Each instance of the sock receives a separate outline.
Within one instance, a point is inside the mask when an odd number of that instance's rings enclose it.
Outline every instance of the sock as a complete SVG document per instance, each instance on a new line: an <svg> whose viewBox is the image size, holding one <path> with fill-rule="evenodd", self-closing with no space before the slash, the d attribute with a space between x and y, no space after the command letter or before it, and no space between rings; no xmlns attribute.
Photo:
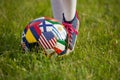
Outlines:
<svg viewBox="0 0 120 80"><path fill-rule="evenodd" d="M64 15L66 21L72 21L74 19L76 12L76 6L77 0L63 0L63 3L62 3Z"/></svg>
<svg viewBox="0 0 120 80"><path fill-rule="evenodd" d="M66 21L72 21L74 19L76 11L76 4L77 0L51 0L52 7L53 13L54 18L58 20L58 21L62 23L63 19L63 14L64 12L64 17Z"/></svg>
<svg viewBox="0 0 120 80"><path fill-rule="evenodd" d="M62 23L63 18L63 14L62 16L63 12L63 7L62 3L63 5L63 0L51 0L52 9L54 18L58 20L58 21Z"/></svg>

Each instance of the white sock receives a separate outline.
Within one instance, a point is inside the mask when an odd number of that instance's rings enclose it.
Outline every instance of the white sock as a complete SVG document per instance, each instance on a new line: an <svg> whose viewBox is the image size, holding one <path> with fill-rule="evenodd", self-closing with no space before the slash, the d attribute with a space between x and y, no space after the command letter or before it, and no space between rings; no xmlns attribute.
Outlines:
<svg viewBox="0 0 120 80"><path fill-rule="evenodd" d="M51 0L52 7L54 18L60 21L61 23L63 20L63 14L64 12L64 16L66 21L70 21L73 20L74 17L76 12L76 6L77 0Z"/></svg>
<svg viewBox="0 0 120 80"><path fill-rule="evenodd" d="M62 23L63 18L63 14L62 16L63 12L63 8L62 3L63 5L63 0L51 0L52 8L54 18L58 20L58 21Z"/></svg>
<svg viewBox="0 0 120 80"><path fill-rule="evenodd" d="M70 21L73 20L74 16L75 17L76 10L76 6L77 0L63 0L63 4L62 2L63 6L63 11L64 9L63 13L64 11L64 16L66 21Z"/></svg>

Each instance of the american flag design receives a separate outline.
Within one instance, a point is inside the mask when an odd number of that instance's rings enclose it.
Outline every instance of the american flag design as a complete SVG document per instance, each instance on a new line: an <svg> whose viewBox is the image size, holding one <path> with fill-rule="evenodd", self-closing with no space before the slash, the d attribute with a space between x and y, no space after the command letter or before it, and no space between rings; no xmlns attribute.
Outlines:
<svg viewBox="0 0 120 80"><path fill-rule="evenodd" d="M45 49L51 49L55 47L57 41L53 33L51 32L44 32L40 35L39 40L39 44Z"/></svg>

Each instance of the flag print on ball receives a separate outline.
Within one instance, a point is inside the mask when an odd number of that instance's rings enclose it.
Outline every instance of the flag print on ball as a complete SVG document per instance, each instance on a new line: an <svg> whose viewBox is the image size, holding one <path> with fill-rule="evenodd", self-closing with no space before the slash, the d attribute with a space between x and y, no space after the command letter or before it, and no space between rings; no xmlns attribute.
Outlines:
<svg viewBox="0 0 120 80"><path fill-rule="evenodd" d="M41 31L37 25L37 24L34 23L34 24L27 25L23 32L22 37L21 44L23 48L23 50L27 52L28 51L29 51L30 46L31 48L30 44L34 43L38 43L37 42L41 33Z"/></svg>
<svg viewBox="0 0 120 80"><path fill-rule="evenodd" d="M66 53L66 41L67 33L63 25L56 20L56 19L44 17L39 17L41 18L38 18L30 22L25 28L23 32L22 37L21 44L24 51L27 52L31 51L31 48L35 48L34 46L36 45L30 45L33 44L37 44L44 49L44 51L48 54L50 54L54 52L55 53L58 55L61 55Z"/></svg>
<svg viewBox="0 0 120 80"><path fill-rule="evenodd" d="M56 52L56 53L60 54L64 54L66 51L65 47L66 49L66 42L63 40L57 40L57 42L54 48L54 49Z"/></svg>
<svg viewBox="0 0 120 80"><path fill-rule="evenodd" d="M55 37L53 33L51 32L44 32L40 35L39 40L39 44L45 49L51 49L55 47L56 42L57 42Z"/></svg>
<svg viewBox="0 0 120 80"><path fill-rule="evenodd" d="M57 39L60 39L65 40L66 37L62 36L64 35L67 35L63 27L63 25L60 25L60 23L50 20L46 19L42 19L44 20L40 20L43 22L39 24L39 26L42 32L47 32L52 31L54 35L55 35ZM61 36L61 33L64 34L62 35Z"/></svg>

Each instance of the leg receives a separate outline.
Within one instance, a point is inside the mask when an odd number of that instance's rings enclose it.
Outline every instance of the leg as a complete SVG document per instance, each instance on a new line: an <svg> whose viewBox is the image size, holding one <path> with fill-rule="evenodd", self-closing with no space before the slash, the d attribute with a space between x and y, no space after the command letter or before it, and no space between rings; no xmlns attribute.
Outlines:
<svg viewBox="0 0 120 80"><path fill-rule="evenodd" d="M76 6L77 0L63 0L62 6L65 8L63 8L64 14L64 18L65 16L66 21L70 21L73 20L74 16L75 17L76 10Z"/></svg>
<svg viewBox="0 0 120 80"><path fill-rule="evenodd" d="M77 14L76 13L76 4L77 0L64 0L63 3L63 8L64 6L63 11L64 12L63 19L63 25L65 26L68 36L68 42L67 40L68 44L68 53L74 51L74 48L75 46L78 33L79 25L79 19Z"/></svg>
<svg viewBox="0 0 120 80"><path fill-rule="evenodd" d="M66 30L69 35L68 36L68 48L67 53L71 52L75 49L74 48L76 41L78 31L79 27L79 20L77 15L76 14L76 6L77 0L51 0L53 12L54 18L58 20L62 23L63 23L64 27L65 25Z"/></svg>

